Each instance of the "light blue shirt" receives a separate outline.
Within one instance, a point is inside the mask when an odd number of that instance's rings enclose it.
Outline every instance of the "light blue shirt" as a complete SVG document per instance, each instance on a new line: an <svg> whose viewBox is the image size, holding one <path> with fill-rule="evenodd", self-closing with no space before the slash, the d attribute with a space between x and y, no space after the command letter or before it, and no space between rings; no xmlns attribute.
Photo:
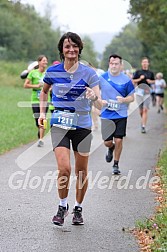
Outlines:
<svg viewBox="0 0 167 252"><path fill-rule="evenodd" d="M111 75L109 71L107 71L98 78L100 78L100 82L101 96L103 100L108 100L106 101L112 100L117 101L117 96L127 97L128 96L133 94L135 90L133 84L131 80L128 76L121 72L118 76L115 76ZM101 112L101 118L104 119L114 119L125 118L129 115L127 115L128 104L124 103L121 103L119 109L117 110L110 110L106 107L103 108Z"/></svg>

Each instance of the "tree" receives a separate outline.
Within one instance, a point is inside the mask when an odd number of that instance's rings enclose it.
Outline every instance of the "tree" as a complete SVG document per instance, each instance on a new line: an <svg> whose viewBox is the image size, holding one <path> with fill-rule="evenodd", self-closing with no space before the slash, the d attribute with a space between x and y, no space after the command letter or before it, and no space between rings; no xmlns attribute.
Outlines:
<svg viewBox="0 0 167 252"><path fill-rule="evenodd" d="M59 53L57 47L58 42L61 36L61 32L60 27L53 28L51 21L48 14L47 8L51 6L49 1L46 1L44 17L36 13L34 7L29 5L24 5L20 3L20 0L15 0L11 1L1 0L0 7L0 18L1 22L0 29L0 59L13 60L24 60L28 61L37 59L38 55L44 54L48 57L50 62L55 60L59 60ZM83 56L84 60L89 61L94 65L97 65L97 61L96 59L97 55L94 49L94 44L88 36L84 38L84 44Z"/></svg>
<svg viewBox="0 0 167 252"><path fill-rule="evenodd" d="M88 61L87 62L92 64L94 67L98 67L97 54L94 50L94 46L93 42L90 38L90 37L86 35L86 36L83 37L84 48L82 54L82 60Z"/></svg>
<svg viewBox="0 0 167 252"><path fill-rule="evenodd" d="M103 58L101 63L101 67L106 70L108 67L108 59L111 54L117 54L119 55L131 65L136 68L137 64L136 62L140 61L140 59L142 55L142 45L138 37L137 38L138 29L136 24L134 23L129 23L131 24L126 25L118 35L112 39L111 43L107 46L103 54Z"/></svg>
<svg viewBox="0 0 167 252"><path fill-rule="evenodd" d="M0 52L4 52L0 55L3 59L12 60L19 60L23 59L30 60L35 60L39 54L45 54L51 60L59 58L56 46L60 37L60 29L54 30L51 28L51 24L49 20L45 18L40 17L35 11L33 7L28 5L22 5L19 1L15 2L5 2L1 4L0 13L0 18L1 22L0 31L0 45L1 49Z"/></svg>
<svg viewBox="0 0 167 252"><path fill-rule="evenodd" d="M167 79L167 71L166 67L167 61L167 49L166 45L167 35L167 0L140 0L136 1L134 0L130 0L130 7L129 12L132 16L133 20L138 23L139 31L139 35L143 45L143 51L144 55L142 56L147 56L151 59L151 63L152 69L156 72L160 71L163 72Z"/></svg>

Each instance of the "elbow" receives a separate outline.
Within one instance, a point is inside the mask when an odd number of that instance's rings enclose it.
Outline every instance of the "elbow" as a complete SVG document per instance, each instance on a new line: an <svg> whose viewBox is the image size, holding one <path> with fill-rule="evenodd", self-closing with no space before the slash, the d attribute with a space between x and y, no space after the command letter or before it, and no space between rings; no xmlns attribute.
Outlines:
<svg viewBox="0 0 167 252"><path fill-rule="evenodd" d="M23 87L26 88L28 88L28 84L27 81L25 82Z"/></svg>

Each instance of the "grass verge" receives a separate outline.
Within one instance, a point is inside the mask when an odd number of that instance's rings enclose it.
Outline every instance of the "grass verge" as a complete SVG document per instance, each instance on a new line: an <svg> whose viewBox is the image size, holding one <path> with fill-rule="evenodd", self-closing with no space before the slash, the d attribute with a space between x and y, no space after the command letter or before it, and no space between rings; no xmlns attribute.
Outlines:
<svg viewBox="0 0 167 252"><path fill-rule="evenodd" d="M0 87L1 99L0 98L1 115L0 119L1 123L0 137L1 141L0 148L0 154L4 154L3 153L21 145L37 139L37 128L36 128L34 119L32 116L32 111L31 107L26 108L20 107L18 107L18 102L21 101L29 101L30 97L30 92L22 88L8 86L4 88Z"/></svg>
<svg viewBox="0 0 167 252"><path fill-rule="evenodd" d="M167 148L166 148L161 155L157 164L157 166L155 170L155 175L159 177L160 181L156 183L153 184L151 188L156 194L156 198L155 199L158 204L155 210L154 214L150 219L146 219L142 221L137 221L136 223L136 227L132 232L138 240L139 246L142 252L167 252ZM167 109L167 98L165 98L165 106ZM165 93L165 97L167 97L167 90Z"/></svg>
<svg viewBox="0 0 167 252"><path fill-rule="evenodd" d="M32 113L31 105L28 107L19 107L17 102L25 101L30 103L31 89L24 89L23 86L24 80L20 79L20 74L25 68L26 70L27 63L23 62L17 62L13 63L4 61L0 61L0 74L1 78L0 87L0 155L10 150L23 144L26 144L32 141L37 140L37 128Z"/></svg>

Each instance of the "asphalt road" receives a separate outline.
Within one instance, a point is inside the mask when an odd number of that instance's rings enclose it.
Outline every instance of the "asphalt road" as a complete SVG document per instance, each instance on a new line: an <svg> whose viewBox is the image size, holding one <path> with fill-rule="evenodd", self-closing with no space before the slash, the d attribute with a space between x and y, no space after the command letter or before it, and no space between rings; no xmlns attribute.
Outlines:
<svg viewBox="0 0 167 252"><path fill-rule="evenodd" d="M141 220L152 215L156 204L154 200L155 196L149 188L149 183L154 175L154 168L156 164L159 153L164 148L166 139L165 129L166 113L157 114L156 107L150 107L147 134L140 134L140 120L138 110L133 111L133 105L130 109L130 113L127 130L127 135L124 140L124 146L120 162L120 168L123 174L118 178L112 176L112 163L105 163L105 157L106 149L103 144L101 139L101 135L99 130L93 133L93 141L89 163L89 187L83 205L84 226L71 226L72 214L71 214L75 199L75 190L74 173L72 173L69 197L70 213L66 219L63 227L54 226L51 222L53 215L57 212L58 198L55 179L56 175L56 164L53 152L51 150L50 138L48 136L45 141L45 147L39 149L34 142L21 147L0 156L0 210L1 214L0 223L0 252L60 252L64 251L81 252L138 252L139 248L137 242L131 233L126 230L133 228L137 220ZM71 159L73 165L73 153ZM121 230L125 228L126 231Z"/></svg>

